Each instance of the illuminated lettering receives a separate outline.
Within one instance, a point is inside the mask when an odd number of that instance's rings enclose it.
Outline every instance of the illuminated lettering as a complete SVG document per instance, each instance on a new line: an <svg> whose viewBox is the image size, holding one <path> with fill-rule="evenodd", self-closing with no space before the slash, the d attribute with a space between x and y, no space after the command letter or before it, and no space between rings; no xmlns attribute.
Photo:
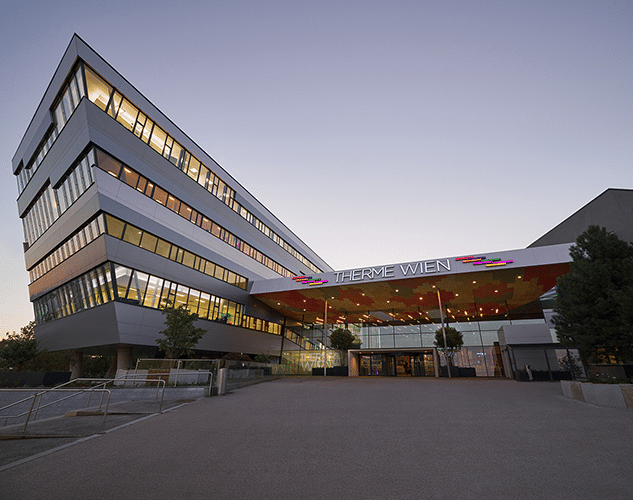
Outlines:
<svg viewBox="0 0 633 500"><path fill-rule="evenodd" d="M399 266L404 276L406 276L410 273L415 275L417 271L419 264L420 263L416 263L413 267L411 264L407 264L406 267L402 265Z"/></svg>
<svg viewBox="0 0 633 500"><path fill-rule="evenodd" d="M351 272L351 281L359 281L362 279L361 274L362 269L356 269Z"/></svg>
<svg viewBox="0 0 633 500"><path fill-rule="evenodd" d="M385 277L384 271L385 273L385 268L383 267L376 270L376 268L373 268L372 271L373 272L372 279L377 276L379 276L382 274L383 277Z"/></svg>
<svg viewBox="0 0 633 500"><path fill-rule="evenodd" d="M431 261L426 261L428 262L424 262L424 272L428 274L428 273L432 273L436 272L435 265L435 263Z"/></svg>
<svg viewBox="0 0 633 500"><path fill-rule="evenodd" d="M437 262L438 272L440 272L440 266L445 268L446 271L450 271L450 264L449 259L446 259L446 264L445 264L441 261L435 261Z"/></svg>
<svg viewBox="0 0 633 500"><path fill-rule="evenodd" d="M361 280L364 280L365 278L372 279L372 270L368 268L364 268L363 270L362 268Z"/></svg>

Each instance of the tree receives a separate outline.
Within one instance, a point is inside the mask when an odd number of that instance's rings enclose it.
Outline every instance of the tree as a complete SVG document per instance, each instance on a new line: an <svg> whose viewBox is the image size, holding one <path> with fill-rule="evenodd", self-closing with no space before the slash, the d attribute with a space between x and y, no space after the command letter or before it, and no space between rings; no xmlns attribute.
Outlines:
<svg viewBox="0 0 633 500"><path fill-rule="evenodd" d="M35 322L31 321L28 325L21 327L20 333L7 333L7 337L0 342L0 370L5 371L37 371L41 372L52 371L67 371L72 358L67 351L62 351L50 352L45 349L40 349L38 340L36 340L34 330Z"/></svg>
<svg viewBox="0 0 633 500"><path fill-rule="evenodd" d="M557 290L556 314L553 319L558 339L561 344L578 348L582 361L586 363L611 360L620 363L633 360L633 245L621 240L614 234L602 227L591 226L578 237L575 244L569 249L572 260L570 273L558 279Z"/></svg>
<svg viewBox="0 0 633 500"><path fill-rule="evenodd" d="M446 337L446 351L444 344L444 334L442 328L441 328L436 331L434 344L439 350L443 351L449 369L453 363L453 359L456 352L461 350L462 345L464 344L462 333L452 327L445 327L444 329Z"/></svg>
<svg viewBox="0 0 633 500"><path fill-rule="evenodd" d="M160 332L164 337L156 340L160 350L166 353L167 358L177 359L185 355L191 355L195 346L206 332L204 329L195 327L193 323L199 319L197 313L191 313L183 304L176 308L172 307L167 307L163 309L163 313L166 317L165 321L166 329Z"/></svg>
<svg viewBox="0 0 633 500"><path fill-rule="evenodd" d="M260 353L254 357L254 361L260 363L270 363L270 356L262 353Z"/></svg>
<svg viewBox="0 0 633 500"><path fill-rule="evenodd" d="M346 351L353 347L354 344L358 342L357 338L351 333L349 329L335 328L329 336L332 348L344 351Z"/></svg>
<svg viewBox="0 0 633 500"><path fill-rule="evenodd" d="M38 353L38 342L35 337L34 330L35 323L32 320L27 326L21 327L20 333L8 333L5 339L0 342L0 362L4 370L24 371L25 367Z"/></svg>
<svg viewBox="0 0 633 500"><path fill-rule="evenodd" d="M224 355L219 359L233 361L249 362L253 361L249 355L241 353L228 353Z"/></svg>

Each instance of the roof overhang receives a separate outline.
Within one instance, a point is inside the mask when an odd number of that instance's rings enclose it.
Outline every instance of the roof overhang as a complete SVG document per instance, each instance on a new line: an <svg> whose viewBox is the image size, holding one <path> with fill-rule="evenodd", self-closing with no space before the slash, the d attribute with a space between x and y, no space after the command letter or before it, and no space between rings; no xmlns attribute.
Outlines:
<svg viewBox="0 0 633 500"><path fill-rule="evenodd" d="M492 317L524 312L542 295L556 285L556 279L570 271L569 244L551 246L410 262L361 268L310 275L257 281L252 283L251 295L289 318L308 323L322 323L327 299L328 323L344 323L401 321L406 322L439 320L438 290L445 312L455 320L470 320L476 317Z"/></svg>

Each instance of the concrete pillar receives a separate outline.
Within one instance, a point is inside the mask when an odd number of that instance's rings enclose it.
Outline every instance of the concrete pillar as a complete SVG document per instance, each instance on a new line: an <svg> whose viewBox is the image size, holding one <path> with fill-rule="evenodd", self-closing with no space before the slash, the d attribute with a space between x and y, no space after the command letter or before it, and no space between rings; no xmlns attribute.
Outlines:
<svg viewBox="0 0 633 500"><path fill-rule="evenodd" d="M435 377L438 378L440 377L440 361L437 349L433 349L434 369L435 373Z"/></svg>
<svg viewBox="0 0 633 500"><path fill-rule="evenodd" d="M127 345L118 345L117 348L116 360L117 362L117 370L130 370L132 363L132 347Z"/></svg>
<svg viewBox="0 0 633 500"><path fill-rule="evenodd" d="M72 358L70 362L71 379L82 378L83 376L83 358L84 354L83 350L77 350L72 353Z"/></svg>

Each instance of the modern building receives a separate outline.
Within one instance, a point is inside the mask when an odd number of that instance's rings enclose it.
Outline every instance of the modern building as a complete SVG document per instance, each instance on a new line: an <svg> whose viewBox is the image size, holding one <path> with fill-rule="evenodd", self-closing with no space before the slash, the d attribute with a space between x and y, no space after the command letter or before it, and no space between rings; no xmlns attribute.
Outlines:
<svg viewBox="0 0 633 500"><path fill-rule="evenodd" d="M163 307L184 305L201 317L200 324L207 332L196 348L206 356L232 352L281 356L285 363L300 363L306 369L323 364L324 323L348 327L362 343L350 353L351 374L439 375L440 361L432 340L443 320L462 331L466 342L456 361L468 374L482 376L511 375L508 345L525 343L552 344L546 304L558 277L569 271L569 244L591 223L610 226L630 241L633 236L631 221L632 191L609 190L526 249L481 255L459 256L336 272L77 35L72 39L12 160L18 184L18 210L23 222L25 259L30 276L29 295L34 305L37 339L50 350L72 349L78 354L116 354L118 368L127 368L134 357L156 355L158 334L164 327ZM613 206L621 209L616 223Z"/></svg>

